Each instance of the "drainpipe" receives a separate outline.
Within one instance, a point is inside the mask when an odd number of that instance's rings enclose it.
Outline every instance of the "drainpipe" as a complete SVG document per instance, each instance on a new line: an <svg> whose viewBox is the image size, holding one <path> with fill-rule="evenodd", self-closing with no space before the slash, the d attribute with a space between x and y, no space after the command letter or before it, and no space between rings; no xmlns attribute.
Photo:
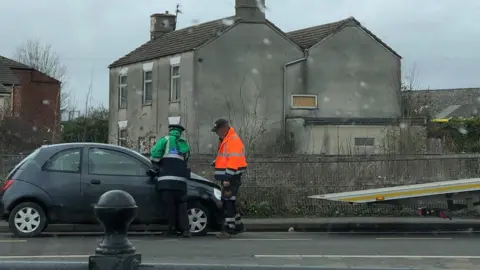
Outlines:
<svg viewBox="0 0 480 270"><path fill-rule="evenodd" d="M12 84L10 94L10 109L9 109L11 113L11 116L15 116L14 111L15 107L14 109L14 101L15 89L16 85L14 84Z"/></svg>
<svg viewBox="0 0 480 270"><path fill-rule="evenodd" d="M286 116L287 108L286 104L287 86L287 70L289 66L308 60L306 59L308 58L304 57L300 59L299 59L286 63L283 67L283 111L282 115L283 119L282 124L283 122L283 126L282 126L284 134L284 140L286 137Z"/></svg>

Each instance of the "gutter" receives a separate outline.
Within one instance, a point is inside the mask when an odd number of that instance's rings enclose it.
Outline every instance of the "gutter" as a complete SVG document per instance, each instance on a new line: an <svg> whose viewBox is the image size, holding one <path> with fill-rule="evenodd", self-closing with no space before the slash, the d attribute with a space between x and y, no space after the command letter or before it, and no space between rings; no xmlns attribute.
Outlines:
<svg viewBox="0 0 480 270"><path fill-rule="evenodd" d="M282 116L283 122L282 120L283 125L284 139L286 138L286 114L287 110L286 107L287 81L287 70L289 66L308 60L306 56L303 56L305 57L284 64L283 69L283 109Z"/></svg>

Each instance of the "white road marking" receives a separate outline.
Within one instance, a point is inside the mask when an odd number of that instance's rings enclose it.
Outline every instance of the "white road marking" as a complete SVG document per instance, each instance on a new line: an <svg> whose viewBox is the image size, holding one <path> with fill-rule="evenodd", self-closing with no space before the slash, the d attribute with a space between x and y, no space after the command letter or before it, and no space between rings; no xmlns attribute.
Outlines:
<svg viewBox="0 0 480 270"><path fill-rule="evenodd" d="M480 259L480 256L450 256L444 255L446 256L438 255L254 255L255 258L293 258L297 259L306 258L360 258L383 259L394 258L413 259Z"/></svg>
<svg viewBox="0 0 480 270"><path fill-rule="evenodd" d="M310 241L313 239L307 238L234 238L228 240L235 241Z"/></svg>
<svg viewBox="0 0 480 270"><path fill-rule="evenodd" d="M266 267L273 268L273 267L277 268L281 268L282 266L289 267L289 266L298 267L298 264L288 265L281 265L263 264L259 265L259 264L218 264L212 263L214 264L196 263L181 263L169 262L165 263L151 262L145 262L150 265L161 266L175 266L194 267L199 266L216 267L229 268L227 267L238 268L238 267L242 268L246 267L251 268ZM418 268L388 268L388 270L412 270L416 269L421 270ZM302 266L302 268L307 268L318 269L318 266ZM354 266L347 269L365 269L365 267L354 267ZM373 270L377 268L368 267L368 268ZM379 269L386 269L384 268L378 268Z"/></svg>
<svg viewBox="0 0 480 270"><path fill-rule="evenodd" d="M78 258L87 258L91 255L32 255L28 256L22 255L17 256L11 255L13 256L0 256L0 260L19 259L59 259L64 258L69 259Z"/></svg>
<svg viewBox="0 0 480 270"><path fill-rule="evenodd" d="M23 243L27 242L27 240L15 239L10 240L6 239L4 240L0 240L0 243Z"/></svg>
<svg viewBox="0 0 480 270"><path fill-rule="evenodd" d="M376 238L376 240L451 240L454 238L443 238L425 237L414 237L410 238L402 237L392 237L386 238L387 237L383 238Z"/></svg>

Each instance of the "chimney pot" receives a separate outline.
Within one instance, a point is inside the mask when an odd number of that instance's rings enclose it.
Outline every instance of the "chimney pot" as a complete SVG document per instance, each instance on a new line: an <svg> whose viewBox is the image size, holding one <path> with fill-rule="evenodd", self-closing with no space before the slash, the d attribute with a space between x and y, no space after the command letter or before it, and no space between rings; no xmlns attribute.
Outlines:
<svg viewBox="0 0 480 270"><path fill-rule="evenodd" d="M150 34L151 40L157 39L167 33L169 33L175 31L176 25L176 15L170 14L166 10L165 13L159 14L160 13L152 14L150 17Z"/></svg>

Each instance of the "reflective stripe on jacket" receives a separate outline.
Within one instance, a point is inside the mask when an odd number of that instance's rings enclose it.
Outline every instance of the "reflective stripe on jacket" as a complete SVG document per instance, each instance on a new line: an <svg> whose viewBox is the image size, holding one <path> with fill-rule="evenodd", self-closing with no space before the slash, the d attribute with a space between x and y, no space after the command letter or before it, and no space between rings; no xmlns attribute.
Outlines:
<svg viewBox="0 0 480 270"><path fill-rule="evenodd" d="M163 139L166 139L165 148L164 153L162 157L159 161L160 167L162 168L160 172L158 177L156 178L157 182L156 186L157 190L174 190L187 191L187 182L189 175L189 171L186 166L185 158L179 150L174 147L170 147L170 139L168 136Z"/></svg>
<svg viewBox="0 0 480 270"><path fill-rule="evenodd" d="M245 149L243 143L240 138L235 132L233 128L230 128L227 134L221 143L219 144L217 156L215 162L215 179L220 180L226 180L235 175L240 175L244 173L247 167L247 164L245 156Z"/></svg>
<svg viewBox="0 0 480 270"><path fill-rule="evenodd" d="M164 154L162 158L174 158L179 159L183 161L185 160L183 155L182 154L178 149L173 149L175 148L170 149L170 137L168 136L166 136L166 145Z"/></svg>

